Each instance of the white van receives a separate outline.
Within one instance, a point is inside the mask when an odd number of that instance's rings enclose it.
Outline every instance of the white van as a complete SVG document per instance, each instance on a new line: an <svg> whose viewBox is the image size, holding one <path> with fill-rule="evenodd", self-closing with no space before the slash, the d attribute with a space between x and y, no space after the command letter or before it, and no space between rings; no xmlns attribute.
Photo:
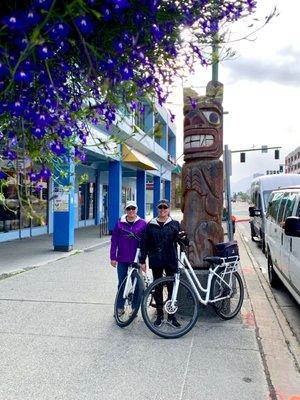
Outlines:
<svg viewBox="0 0 300 400"><path fill-rule="evenodd" d="M276 287L282 282L300 305L300 185L298 186L273 191L270 197L266 218L266 229L265 233L266 247L268 262L268 270L269 280L272 287Z"/></svg>
<svg viewBox="0 0 300 400"><path fill-rule="evenodd" d="M250 191L251 205L249 208L251 236L253 241L257 240L261 241L261 247L264 254L265 252L265 230L266 212L270 195L272 191L283 187L286 187L296 185L300 185L300 174L279 174L277 175L266 175L257 177L252 181Z"/></svg>

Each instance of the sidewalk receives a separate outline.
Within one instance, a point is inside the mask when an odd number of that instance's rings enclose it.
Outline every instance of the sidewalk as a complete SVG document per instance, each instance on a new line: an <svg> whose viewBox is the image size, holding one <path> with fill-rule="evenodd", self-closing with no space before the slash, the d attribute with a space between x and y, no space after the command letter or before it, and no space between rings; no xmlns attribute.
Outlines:
<svg viewBox="0 0 300 400"><path fill-rule="evenodd" d="M274 310L266 307L269 303L260 281L258 268L253 263L241 235L236 235L240 247L242 271L247 285L242 313L231 321L224 321L202 307L199 320L191 332L184 337L176 340L164 340L152 334L146 327L139 315L129 328L121 329L115 325L112 314L116 284L116 271L109 266L109 237L99 240L93 227L79 230L76 245L81 251L67 256L52 262L49 255L48 264L0 281L0 360L0 400L119 400L205 400L209 399L224 400L292 400L291 394L297 394L298 379L295 362L285 341L290 338L283 335ZM16 257L25 266L43 259L50 251L51 238L47 238L27 242L15 248L7 246L6 263L12 266ZM267 330L268 322L276 339L275 343ZM265 346L274 343L273 349ZM290 378L285 379L287 370Z"/></svg>
<svg viewBox="0 0 300 400"><path fill-rule="evenodd" d="M75 242L74 249L69 252L57 252L53 251L52 235L42 235L34 237L0 243L0 279L10 274L17 273L53 262L63 258L68 257L81 252L85 250L106 245L110 242L110 236L99 237L99 226L91 226L91 227L76 229L75 232Z"/></svg>

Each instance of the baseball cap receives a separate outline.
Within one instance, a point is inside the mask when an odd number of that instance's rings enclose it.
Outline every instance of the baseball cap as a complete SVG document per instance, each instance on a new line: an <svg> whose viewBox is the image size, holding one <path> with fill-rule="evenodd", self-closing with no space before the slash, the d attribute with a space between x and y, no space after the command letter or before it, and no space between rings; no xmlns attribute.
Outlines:
<svg viewBox="0 0 300 400"><path fill-rule="evenodd" d="M170 202L166 199L160 199L157 205L158 208L160 205L164 205L169 208L170 208Z"/></svg>
<svg viewBox="0 0 300 400"><path fill-rule="evenodd" d="M133 207L137 208L137 205L135 201L127 201L126 204L125 209L129 207Z"/></svg>

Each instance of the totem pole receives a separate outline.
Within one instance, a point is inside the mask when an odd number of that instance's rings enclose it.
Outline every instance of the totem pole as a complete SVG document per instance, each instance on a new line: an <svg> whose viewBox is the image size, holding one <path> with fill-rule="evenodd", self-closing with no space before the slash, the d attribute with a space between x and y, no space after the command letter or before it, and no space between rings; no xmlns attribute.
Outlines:
<svg viewBox="0 0 300 400"><path fill-rule="evenodd" d="M184 94L185 101L184 112L184 162L182 173L182 211L184 215L182 224L190 239L189 258L193 267L207 268L207 264L203 260L204 256L214 256L214 244L224 241L224 235L222 225L223 195L223 162L219 159L223 152L223 139L222 122L223 118L222 103L222 97L223 87L221 83L212 81L208 83L206 90L206 96L200 96L190 89L185 89Z"/></svg>

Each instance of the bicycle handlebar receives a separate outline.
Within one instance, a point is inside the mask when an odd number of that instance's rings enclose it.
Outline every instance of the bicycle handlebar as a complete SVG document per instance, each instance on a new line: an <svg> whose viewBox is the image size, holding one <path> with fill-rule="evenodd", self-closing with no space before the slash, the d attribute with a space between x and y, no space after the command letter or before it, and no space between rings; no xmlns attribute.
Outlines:
<svg viewBox="0 0 300 400"><path fill-rule="evenodd" d="M182 232L179 232L177 237L176 240L177 243L185 246L189 246L189 240L185 231L180 231Z"/></svg>

